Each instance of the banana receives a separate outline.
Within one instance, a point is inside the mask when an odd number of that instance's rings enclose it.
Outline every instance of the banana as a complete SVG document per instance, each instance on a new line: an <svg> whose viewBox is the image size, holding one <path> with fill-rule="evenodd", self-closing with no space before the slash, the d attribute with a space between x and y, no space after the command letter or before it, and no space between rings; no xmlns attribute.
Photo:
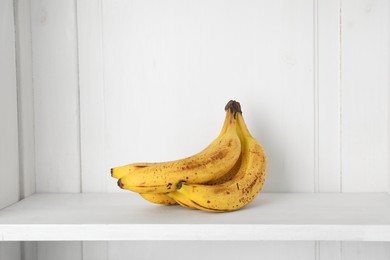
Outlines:
<svg viewBox="0 0 390 260"><path fill-rule="evenodd" d="M187 208L193 209L197 209L198 206L192 201L182 194L177 192L171 192L167 194L164 196L168 196L171 200L175 202L175 203ZM239 169L241 164L241 156L240 156L233 168L224 175L217 179L206 183L205 184L209 185L213 185L220 184L226 182L230 180L235 176Z"/></svg>
<svg viewBox="0 0 390 260"><path fill-rule="evenodd" d="M241 161L242 159L241 154L240 156L236 163L231 170L226 173L226 174L215 180L210 181L203 184L209 185L213 185L220 184L226 182L230 180L235 176L239 169L241 165Z"/></svg>
<svg viewBox="0 0 390 260"><path fill-rule="evenodd" d="M142 198L150 202L157 204L166 205L166 206L173 205L177 204L177 203L174 199L170 197L166 194L160 193L156 194L150 193L146 193L148 194L140 194Z"/></svg>
<svg viewBox="0 0 390 260"><path fill-rule="evenodd" d="M136 163L132 164L129 164L124 166L116 167L111 169L111 176L114 178L119 179L129 174L133 171L139 169L148 167L156 164L158 163ZM178 203L166 194L162 193L155 194L151 193L146 193L144 194L140 194L142 198L143 198L148 201L156 204L167 205L174 205Z"/></svg>
<svg viewBox="0 0 390 260"><path fill-rule="evenodd" d="M228 181L218 184L213 185L195 184L191 184L183 182L178 184L175 191L170 193L169 196L176 200L180 204L184 204L201 210L213 212L224 212L237 210L243 207L252 201L260 192L265 182L267 165L265 152L260 144L250 133L240 112L237 117L239 133L242 144L242 155L240 167L237 173Z"/></svg>
<svg viewBox="0 0 390 260"><path fill-rule="evenodd" d="M135 164L130 164L118 167L112 168L111 169L111 176L114 178L119 179L129 174L133 171L139 169L148 167L157 164L155 163L133 163Z"/></svg>
<svg viewBox="0 0 390 260"><path fill-rule="evenodd" d="M135 163L117 167L111 168L111 176L114 178L119 179L129 174L133 171L138 169L145 168L151 166L157 166L165 163L161 163L153 162L155 163L150 163L144 162L146 163ZM224 121L222 129L218 137L216 138L218 139L226 132L228 124L227 115L226 116L225 121ZM225 110L226 110L229 105L230 103L227 104Z"/></svg>
<svg viewBox="0 0 390 260"><path fill-rule="evenodd" d="M118 182L118 187L140 193L167 193L175 190L177 184L184 181L188 183L204 183L215 180L221 177L234 167L241 153L241 142L237 132L236 124L238 111L236 110L235 101L231 101L225 106L226 115L223 128L219 136L207 147L202 151L190 157L179 160L154 164L142 168L136 169L129 174L122 176ZM121 176L121 174L116 175Z"/></svg>
<svg viewBox="0 0 390 260"><path fill-rule="evenodd" d="M192 201L185 196L175 191L167 194L167 196L168 196L178 204L186 208L193 209L197 209L197 205Z"/></svg>
<svg viewBox="0 0 390 260"><path fill-rule="evenodd" d="M149 162L145 162L143 163L135 163L129 164L122 166L111 168L111 176L114 178L119 179L125 176L138 169L146 168L150 166L158 166L163 164L167 162L163 162L157 163L159 162L147 163ZM226 132L228 124L227 115L226 116L225 121L224 121L222 129L219 135L216 139L219 139ZM229 103L225 106L228 107Z"/></svg>
<svg viewBox="0 0 390 260"><path fill-rule="evenodd" d="M156 163L136 163L130 164L124 166L116 167L111 169L111 177L119 179L129 174L133 171L137 169L144 168L158 164ZM144 199L152 203L157 204L165 205L169 206L170 205L175 205L179 203L169 196L169 193L144 193L139 195ZM241 156L240 156L233 168L226 174L215 180L206 183L212 185L222 183L231 179L235 175L239 168L241 160ZM187 205L181 204L182 206L190 208L194 208ZM181 199L184 200L184 198Z"/></svg>

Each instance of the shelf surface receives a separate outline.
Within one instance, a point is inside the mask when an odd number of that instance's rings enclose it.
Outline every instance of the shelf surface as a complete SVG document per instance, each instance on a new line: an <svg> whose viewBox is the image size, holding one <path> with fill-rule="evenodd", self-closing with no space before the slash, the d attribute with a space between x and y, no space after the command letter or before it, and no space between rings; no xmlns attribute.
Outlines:
<svg viewBox="0 0 390 260"><path fill-rule="evenodd" d="M384 193L263 193L253 202L239 211L227 213L211 213L187 209L177 206L161 206L146 202L138 194L130 193L107 193L61 194L55 193L35 194L0 211L0 241L22 241L113 240L332 240L365 241L390 241L390 194Z"/></svg>

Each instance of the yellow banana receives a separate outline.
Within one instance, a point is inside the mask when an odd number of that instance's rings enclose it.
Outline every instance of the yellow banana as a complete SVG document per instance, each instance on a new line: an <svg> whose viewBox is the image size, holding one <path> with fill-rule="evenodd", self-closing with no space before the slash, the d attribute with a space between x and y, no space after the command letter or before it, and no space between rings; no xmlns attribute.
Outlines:
<svg viewBox="0 0 390 260"><path fill-rule="evenodd" d="M226 173L226 174L215 180L210 181L203 184L209 185L213 185L220 184L226 182L230 180L235 176L239 169L241 165L241 154L240 156L236 163L231 170Z"/></svg>
<svg viewBox="0 0 390 260"><path fill-rule="evenodd" d="M165 195L168 196L174 201L178 204L184 207L192 209L197 209L198 206L192 201L182 194L177 192L171 192ZM210 185L214 185L223 183L229 181L235 176L239 169L241 165L241 156L240 156L233 168L224 175L217 179L206 183L204 184Z"/></svg>
<svg viewBox="0 0 390 260"><path fill-rule="evenodd" d="M252 136L247 128L242 115L237 115L239 134L242 141L242 147L241 164L239 170L229 181L218 184L212 185L181 183L177 184L177 190L168 195L173 198L180 204L186 204L201 210L216 212L222 212L238 210L248 204L258 195L262 188L265 181L267 165L265 153L260 143Z"/></svg>
<svg viewBox="0 0 390 260"><path fill-rule="evenodd" d="M155 165L157 163L136 163L132 164L129 164L124 166L116 167L111 169L111 177L119 179L129 174L133 171L139 169L148 167L152 165ZM171 198L166 194L162 193L150 194L146 193L148 194L140 194L144 199L148 201L156 204L167 205L173 205L177 204L176 201Z"/></svg>
<svg viewBox="0 0 390 260"><path fill-rule="evenodd" d="M119 179L129 174L133 171L139 169L148 167L152 165L154 165L157 163L133 163L135 164L130 164L123 166L112 168L111 169L111 176L114 178Z"/></svg>
<svg viewBox="0 0 390 260"><path fill-rule="evenodd" d="M148 194L140 194L142 198L143 198L148 201L156 204L167 205L174 205L178 203L173 199L166 194L160 193L156 194L150 193L146 193Z"/></svg>
<svg viewBox="0 0 390 260"><path fill-rule="evenodd" d="M111 176L118 179L126 175L131 174L131 172L137 169L145 168L158 163L135 163L127 165L119 167L112 168L111 172ZM167 205L172 205L179 204L175 200L165 193L145 193L141 194L141 197L148 201L156 204ZM241 156L240 156L233 168L226 174L219 178L212 181L206 183L209 184L217 184L225 182L231 179L235 175L239 168L241 160ZM185 207L186 205L180 204Z"/></svg>
<svg viewBox="0 0 390 260"><path fill-rule="evenodd" d="M129 164L124 166L116 167L111 169L111 176L115 178L119 179L129 174L133 171L139 169L149 167L149 166L159 164L157 163L135 163L133 164ZM142 198L152 203L156 204L167 205L167 206L172 205L179 204L166 193L144 193L140 194ZM232 178L237 171L240 165L240 157L235 165L228 173L217 179L206 183L209 184L216 184L224 182ZM187 206L182 204L183 207ZM222 131L224 132L224 128Z"/></svg>
<svg viewBox="0 0 390 260"><path fill-rule="evenodd" d="M219 136L207 147L199 153L193 156L179 160L167 162L159 163L135 170L119 179L118 184L121 188L126 189L140 193L167 193L175 190L177 184L184 181L188 183L203 183L215 180L226 174L229 170L233 168L239 157L241 152L241 143L238 136L236 124L237 118L237 111L235 106L235 102L231 101L225 108L226 114L224 126Z"/></svg>
<svg viewBox="0 0 390 260"><path fill-rule="evenodd" d="M155 165L157 165L160 163L135 163L126 165L118 167L112 168L111 169L111 177L119 179L125 176L138 169L144 168ZM152 203L164 205L173 205L178 204L174 199L170 197L165 193L142 193L144 194L140 194L142 198ZM228 123L227 120L225 120L221 131L219 136L222 136L226 131ZM226 178L227 177L224 177L229 175L224 175L219 179L214 182L219 182ZM237 166L235 166L239 163L236 163L236 164L230 172L233 172Z"/></svg>
<svg viewBox="0 0 390 260"><path fill-rule="evenodd" d="M193 209L197 209L195 204L193 202L183 195L179 193L175 192L171 192L166 195L168 196L178 204L186 208Z"/></svg>
<svg viewBox="0 0 390 260"><path fill-rule="evenodd" d="M159 162L148 163L144 162L146 163L137 163L129 164L122 166L111 168L111 176L114 178L119 179L129 174L133 171L151 166L157 166L165 163L167 162L163 162L157 163ZM219 135L216 139L218 139L226 132L228 124L228 114L226 114L226 117L221 131ZM225 111L230 103L231 105L231 100L226 106Z"/></svg>

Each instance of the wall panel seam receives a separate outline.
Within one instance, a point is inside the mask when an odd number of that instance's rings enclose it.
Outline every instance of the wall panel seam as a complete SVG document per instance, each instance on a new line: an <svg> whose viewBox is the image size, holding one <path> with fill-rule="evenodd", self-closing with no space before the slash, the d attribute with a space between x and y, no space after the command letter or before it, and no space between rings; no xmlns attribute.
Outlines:
<svg viewBox="0 0 390 260"><path fill-rule="evenodd" d="M18 0L13 2L14 4L14 24L15 46L15 59L16 77L17 111L18 137L18 148L19 170L19 199L23 199L31 193L31 183L28 183L28 180L33 181L35 185L35 158L35 150L34 146L35 142L34 119L34 105L32 77L32 46L31 23L31 13L29 1ZM30 155L34 165L25 165L26 159L25 154L30 151L26 151L25 145L31 141L33 150ZM28 80L28 84L25 86L22 79L23 77L23 73L26 74L23 70L23 66L27 66L29 69ZM29 109L31 109L29 114L25 116L23 109L23 104L24 98L28 99ZM27 130L31 131L29 138L32 140L25 140L24 134ZM32 175L26 182L26 174L30 173ZM28 13L27 19L22 18L24 13ZM26 167L30 167L28 173L25 171ZM27 36L23 37L22 33L28 33ZM28 91L28 96L22 93ZM25 64L27 59L30 64ZM30 188L25 188L27 184ZM33 192L36 190L34 186ZM26 120L27 117L31 120ZM25 41L27 37L28 42ZM30 28L26 28L27 25ZM23 50L21 46L24 46Z"/></svg>
<svg viewBox="0 0 390 260"><path fill-rule="evenodd" d="M320 183L319 158L319 95L319 24L319 16L318 7L319 1L317 0L313 0L313 84L313 88L314 121L314 135L314 172L313 170L314 178L314 192L319 192ZM320 241L314 241L314 260L320 260Z"/></svg>
<svg viewBox="0 0 390 260"><path fill-rule="evenodd" d="M314 192L319 192L319 181L320 183L319 176L320 178L319 171L319 112L319 40L318 33L319 35L318 29L319 31L318 22L318 0L313 0L313 76L314 98L314 157Z"/></svg>
<svg viewBox="0 0 390 260"><path fill-rule="evenodd" d="M76 42L76 52L77 60L76 58L77 64L76 63L77 69L77 80L78 108L78 138L79 160L79 192L81 193L83 192L82 177L82 149L81 144L82 146L81 139L81 101L80 80L80 66L79 45L79 26L78 21L79 23L78 16L79 15L78 8L78 0L74 0L75 12L75 20Z"/></svg>
<svg viewBox="0 0 390 260"><path fill-rule="evenodd" d="M84 260L84 245L85 241L80 241L81 245L81 250L80 255L81 259L79 260Z"/></svg>
<svg viewBox="0 0 390 260"><path fill-rule="evenodd" d="M340 155L339 162L339 171L340 175L339 184L339 192L341 193L343 192L342 183L343 180L342 175L343 170L342 165L343 167L342 159L343 161L342 151L343 153L342 145L343 141L342 128L342 102L343 104L342 95L342 0L339 0L339 157ZM340 241L340 247L339 245L340 250L339 252L340 260L344 259L343 258L343 243L344 242Z"/></svg>
<svg viewBox="0 0 390 260"><path fill-rule="evenodd" d="M103 142L104 148L108 146L106 144L107 140L106 135L107 137L107 111L106 106L107 108L106 97L106 89L105 64L105 54L104 33L104 15L103 9L104 7L103 0L98 0L100 7L100 22L101 36L102 66L102 71L103 71L102 75L102 79L103 83L102 84L103 104L103 108L104 112L103 116L104 132L104 138ZM105 157L104 155L105 160L104 165L108 165L106 163L107 158L106 153L106 149L105 149L104 149ZM107 181L105 187L105 192L107 192L108 191L107 186Z"/></svg>
<svg viewBox="0 0 390 260"><path fill-rule="evenodd" d="M29 28L31 33L30 42L31 64L31 74L32 94L32 110L33 108L32 115L33 119L32 120L33 139L34 146L33 150L34 154L34 194L37 190L37 163L36 158L37 160L36 153L37 148L36 145L36 116L35 107L36 109L35 102L35 94L34 73L34 62L33 43L34 45L33 38L33 33L32 16L33 18L32 11L32 6L33 5L29 4L30 22L30 28Z"/></svg>
<svg viewBox="0 0 390 260"><path fill-rule="evenodd" d="M343 191L343 184L342 186L343 178L343 167L342 169L343 163L343 158L342 154L343 150L343 130L342 132L343 127L343 123L342 110L343 106L342 93L342 64L343 66L342 59L342 24L342 0L339 0L339 139L340 137L339 146L339 154L340 158L339 163L340 163L339 167L340 175L340 182L339 180L340 185L339 192L342 193Z"/></svg>
<svg viewBox="0 0 390 260"><path fill-rule="evenodd" d="M15 58L14 62L15 70L16 94L16 98L17 106L16 104L17 114L17 120L18 142L18 170L19 194L18 201L24 197L23 185L24 181L23 174L23 166L22 168L23 157L22 142L23 144L22 127L21 101L20 98L21 93L20 72L20 65L18 61L20 52L18 43L19 39L18 34L18 21L17 23L18 16L17 14L18 10L16 1L13 1L13 7L14 29L14 46Z"/></svg>

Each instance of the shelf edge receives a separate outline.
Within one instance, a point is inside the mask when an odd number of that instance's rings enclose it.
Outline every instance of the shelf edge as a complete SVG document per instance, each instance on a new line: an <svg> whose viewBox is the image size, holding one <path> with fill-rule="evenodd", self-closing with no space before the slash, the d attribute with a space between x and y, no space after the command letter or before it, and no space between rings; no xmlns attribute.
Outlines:
<svg viewBox="0 0 390 260"><path fill-rule="evenodd" d="M390 241L390 225L276 225L236 224L232 225L216 224L134 224L132 225L120 224L36 224L32 225L28 224L0 225L0 241L129 241L133 240L142 241L166 240L169 241L182 240L205 241L251 241L270 240L275 241L279 240L302 241L318 240L327 241Z"/></svg>

